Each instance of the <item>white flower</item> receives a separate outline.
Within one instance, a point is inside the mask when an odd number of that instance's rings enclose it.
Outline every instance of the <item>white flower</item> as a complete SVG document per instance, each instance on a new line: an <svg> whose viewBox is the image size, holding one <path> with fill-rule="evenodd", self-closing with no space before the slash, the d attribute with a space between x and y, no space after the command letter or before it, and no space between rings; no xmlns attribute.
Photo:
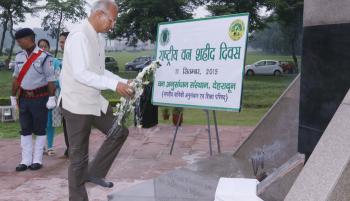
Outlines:
<svg viewBox="0 0 350 201"><path fill-rule="evenodd" d="M143 76L141 73L137 75L136 79L140 81L142 80Z"/></svg>
<svg viewBox="0 0 350 201"><path fill-rule="evenodd" d="M123 97L120 100L120 104L119 102L116 106L117 112L114 114L118 117L117 118L116 122L120 125L124 125L126 120L127 116L134 111L136 102L143 93L143 86L149 84L151 80L147 80L152 78L155 74L160 65L158 61L155 62L152 62L149 66L145 67L137 76L129 85L135 91L135 95L131 98L127 99ZM140 119L137 118L137 125L140 125ZM146 80L143 79L145 79L145 75L147 75Z"/></svg>

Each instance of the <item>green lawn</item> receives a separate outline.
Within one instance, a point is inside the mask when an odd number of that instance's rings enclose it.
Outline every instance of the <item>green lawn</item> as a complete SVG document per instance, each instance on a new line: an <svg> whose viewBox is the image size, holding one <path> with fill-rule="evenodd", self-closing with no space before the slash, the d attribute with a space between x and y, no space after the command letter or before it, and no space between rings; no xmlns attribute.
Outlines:
<svg viewBox="0 0 350 201"><path fill-rule="evenodd" d="M17 138L21 135L19 133L20 129L19 122L17 121L15 122L0 123L0 139L11 138ZM58 127L60 128L56 128L56 133L62 133L62 127Z"/></svg>
<svg viewBox="0 0 350 201"><path fill-rule="evenodd" d="M5 138L16 138L20 136L19 133L19 123L18 121L16 122L0 123L0 139Z"/></svg>
<svg viewBox="0 0 350 201"><path fill-rule="evenodd" d="M217 113L218 125L242 125L251 126L255 125L294 78L294 76L282 76L278 77L268 76L254 76L250 77L246 77L244 81L243 102L242 100L243 105L242 110L240 113L218 111ZM205 114L202 110L192 109L185 109L184 114L184 125L191 125L195 124L204 125L206 124L206 118ZM144 51L135 53L125 52L108 53L107 55L115 57L118 61L121 71L123 68L125 63L139 56L147 55L151 55L153 51ZM8 98L11 90L11 72L4 70L0 71L0 98ZM0 138L11 138L18 137L19 126L18 121L14 123L0 123ZM247 54L247 64L250 64L262 59L291 60L290 56L268 55L254 53L256 54ZM116 99L120 98L114 92L108 91L104 91L103 94L107 99ZM127 78L134 78L137 74L133 72L120 72L120 76ZM170 121L164 121L162 118L161 107L159 110L159 123L165 123L170 124ZM60 132L61 128L57 130Z"/></svg>
<svg viewBox="0 0 350 201"><path fill-rule="evenodd" d="M242 109L240 113L219 111L217 112L217 116L218 124L223 125L236 125L238 126L243 125L252 126L256 124L272 105L282 93L291 82L294 78L294 76L283 76L279 77L265 76L254 76L250 77L247 77L244 82L243 97L242 101L243 105ZM184 109L184 124L190 124L188 125L198 124L202 125L207 123L205 112L201 110L193 109ZM170 121L164 121L162 118L162 113L160 108L158 117L161 123L170 123Z"/></svg>
<svg viewBox="0 0 350 201"><path fill-rule="evenodd" d="M12 79L12 72L7 70L1 70L0 73L0 97L4 97L9 98L10 94L11 96Z"/></svg>

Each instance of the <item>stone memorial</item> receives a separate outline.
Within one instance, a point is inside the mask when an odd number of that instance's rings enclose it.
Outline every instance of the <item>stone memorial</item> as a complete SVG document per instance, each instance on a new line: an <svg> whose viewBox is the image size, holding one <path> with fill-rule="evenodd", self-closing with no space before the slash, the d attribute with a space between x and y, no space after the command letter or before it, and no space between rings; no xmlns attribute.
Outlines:
<svg viewBox="0 0 350 201"><path fill-rule="evenodd" d="M350 129L350 93L348 93L343 102L339 107L336 113L324 133L311 156L292 187L285 200L286 201L346 201L350 200L350 137L349 133Z"/></svg>
<svg viewBox="0 0 350 201"><path fill-rule="evenodd" d="M298 176L300 172L304 166L305 158L303 154L298 153L271 174L260 183L258 184L257 189L257 195L261 198L266 201L279 201L284 200L291 187Z"/></svg>
<svg viewBox="0 0 350 201"><path fill-rule="evenodd" d="M300 80L298 75L291 84L271 108L258 124L255 129L245 141L240 146L233 155L224 154L208 158L186 167L171 172L144 183L138 184L123 191L113 193L109 195L108 201L144 201L153 200L176 201L180 200L193 201L214 201L215 191L221 177L236 178L256 178L253 168L252 159L257 161L256 165L260 166L260 171L271 174L297 153L297 138L299 98L299 88ZM262 151L263 150L265 156L257 160L256 156ZM261 170L261 162L265 166Z"/></svg>
<svg viewBox="0 0 350 201"><path fill-rule="evenodd" d="M350 131L350 93L345 97L350 85L350 18L348 14L350 7L350 0L304 0L304 28L301 76L297 77L261 120L250 135L231 156L225 154L209 158L159 177L151 181L137 185L124 191L114 193L109 196L109 201L173 200L200 201L214 200L215 189L221 177L238 178L258 178L262 179L257 189L257 195L266 201L284 200L289 201L350 201ZM308 161L303 168L304 160ZM297 152L305 154L305 158ZM137 195L145 195L139 199Z"/></svg>
<svg viewBox="0 0 350 201"><path fill-rule="evenodd" d="M303 46L301 76L300 101L299 138L298 148L299 152L305 153L307 159L308 158L322 135L348 90L350 85L350 80L349 78L350 70L349 66L350 62L350 18L348 12L350 8L350 1L346 0L304 0L304 21Z"/></svg>

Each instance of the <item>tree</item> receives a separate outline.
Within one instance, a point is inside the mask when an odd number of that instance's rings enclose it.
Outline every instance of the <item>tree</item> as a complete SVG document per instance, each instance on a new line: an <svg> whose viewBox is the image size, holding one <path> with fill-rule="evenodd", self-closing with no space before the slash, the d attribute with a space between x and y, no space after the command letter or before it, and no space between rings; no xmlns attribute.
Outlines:
<svg viewBox="0 0 350 201"><path fill-rule="evenodd" d="M152 42L156 41L157 27L158 23L186 19L191 19L193 10L199 5L203 2L199 0L118 0L119 10L119 15L115 30L108 34L110 38L120 37L121 38L127 38L129 45L136 45L137 41L140 40L144 42L149 40Z"/></svg>
<svg viewBox="0 0 350 201"><path fill-rule="evenodd" d="M253 32L252 35L250 42L249 40L249 45L254 48L260 48L265 52L275 54L292 54L292 49L290 48L290 44L289 37L284 36L286 35L286 34L282 27L277 21L273 21L273 22L268 23L266 28L265 29ZM296 44L296 50L297 54L300 54L301 50L301 43L300 38L299 38Z"/></svg>
<svg viewBox="0 0 350 201"><path fill-rule="evenodd" d="M5 30L9 30L9 32L12 38L12 42L9 56L8 56L7 60L11 60L12 55L15 43L15 39L14 34L15 31L13 27L16 24L24 21L26 12L27 13L33 13L37 10L35 6L38 0L2 0L1 2L0 0L0 5L2 12L0 16L4 22L8 25L4 29L2 35L5 36L6 32ZM3 41L1 44L1 48L4 48L3 47ZM2 53L2 49L1 50Z"/></svg>
<svg viewBox="0 0 350 201"><path fill-rule="evenodd" d="M250 32L253 33L254 31L263 30L268 22L274 21L278 22L281 27L284 39L281 39L281 42L287 40L289 44L290 49L295 65L298 66L298 62L296 54L298 50L298 44L300 43L302 34L303 6L303 0L235 0L208 0L209 4L207 7L210 12L214 15L219 15L235 13L246 12L250 12ZM259 11L264 7L269 11L272 11L272 15L264 18L259 15ZM266 38L267 41L271 38ZM270 41L275 43L277 41Z"/></svg>
<svg viewBox="0 0 350 201"><path fill-rule="evenodd" d="M284 33L284 35L289 41L293 59L296 67L298 64L298 60L296 55L297 51L297 47L301 37L302 37L303 16L304 0L272 0L271 5L272 3L274 7L274 11L273 16L278 23L282 26L282 30Z"/></svg>
<svg viewBox="0 0 350 201"><path fill-rule="evenodd" d="M0 56L4 55L3 54L4 41L5 41L6 34L9 21L9 18L7 12L3 9L1 9L1 11L0 18L2 22L1 21L2 27L2 31L0 45Z"/></svg>
<svg viewBox="0 0 350 201"><path fill-rule="evenodd" d="M57 56L59 35L64 29L64 22L69 21L73 23L77 22L87 16L84 6L86 5L86 0L47 0L47 4L41 8L48 14L43 18L42 25L45 31L50 30L50 36L56 39L55 57Z"/></svg>
<svg viewBox="0 0 350 201"><path fill-rule="evenodd" d="M266 23L268 20L268 18L264 17L259 14L261 8L266 8L267 10L271 10L271 3L265 0L208 0L207 3L210 3L206 6L208 10L213 16L221 15L225 15L237 13L241 13L248 12L250 15L249 27L249 31L250 33L257 30L261 30L265 28L266 27Z"/></svg>

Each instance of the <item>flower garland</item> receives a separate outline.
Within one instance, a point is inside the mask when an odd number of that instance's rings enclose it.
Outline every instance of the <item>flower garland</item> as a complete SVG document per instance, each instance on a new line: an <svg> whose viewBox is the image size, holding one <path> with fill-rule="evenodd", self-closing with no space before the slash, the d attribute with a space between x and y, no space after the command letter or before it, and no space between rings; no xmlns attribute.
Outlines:
<svg viewBox="0 0 350 201"><path fill-rule="evenodd" d="M121 102L116 105L116 110L118 110L114 113L117 118L116 122L120 126L125 126L128 116L134 112L135 106L136 104L139 100L141 95L143 94L144 86L147 85L154 80L154 76L156 72L157 69L161 66L159 62L155 61L157 62L152 62L149 66L145 67L137 76L137 77L130 82L129 85L134 91L134 96L130 98L126 98L122 97L119 101ZM140 119L136 117L137 125L140 125Z"/></svg>

